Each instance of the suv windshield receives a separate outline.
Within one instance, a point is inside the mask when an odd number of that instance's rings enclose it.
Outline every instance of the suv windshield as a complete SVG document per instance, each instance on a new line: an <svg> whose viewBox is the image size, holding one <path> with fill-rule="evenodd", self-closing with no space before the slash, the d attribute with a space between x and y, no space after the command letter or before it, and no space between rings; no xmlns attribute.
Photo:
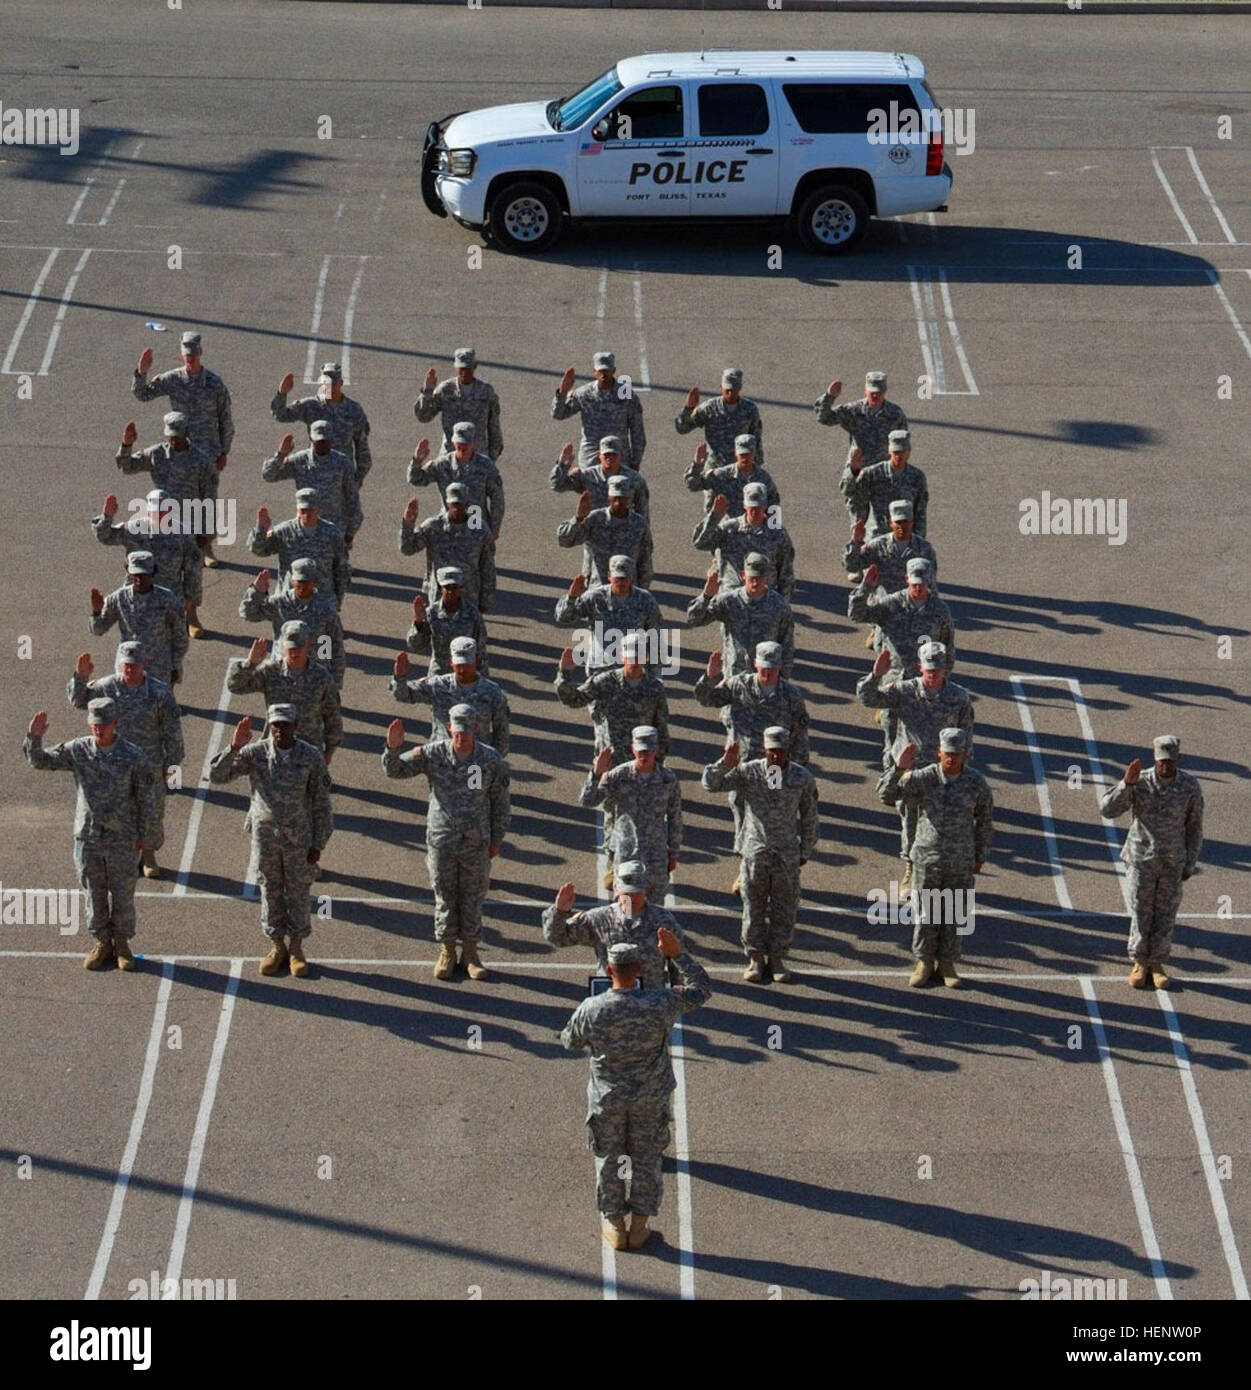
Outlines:
<svg viewBox="0 0 1251 1390"><path fill-rule="evenodd" d="M548 110L548 119L555 130L568 130L578 126L604 103L623 89L613 66L582 89L564 100L552 103Z"/></svg>

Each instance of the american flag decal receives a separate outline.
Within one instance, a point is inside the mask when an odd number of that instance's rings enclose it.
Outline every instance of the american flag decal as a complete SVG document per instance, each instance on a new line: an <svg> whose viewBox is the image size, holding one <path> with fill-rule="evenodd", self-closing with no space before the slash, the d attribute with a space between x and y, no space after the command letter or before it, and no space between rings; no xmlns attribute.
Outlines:
<svg viewBox="0 0 1251 1390"><path fill-rule="evenodd" d="M579 155L598 155L602 152L603 146L602 142L585 142L580 145Z"/></svg>

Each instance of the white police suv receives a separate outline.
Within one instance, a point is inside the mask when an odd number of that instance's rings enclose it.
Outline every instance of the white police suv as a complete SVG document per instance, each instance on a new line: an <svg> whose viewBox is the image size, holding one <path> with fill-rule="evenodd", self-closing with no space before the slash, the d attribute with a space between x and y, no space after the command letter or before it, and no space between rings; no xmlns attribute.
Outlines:
<svg viewBox="0 0 1251 1390"><path fill-rule="evenodd" d="M881 52L709 52L649 54L624 59L566 99L521 103L450 115L427 128L421 166L421 192L429 211L486 233L502 249L539 252L553 245L566 219L793 219L807 248L829 254L847 252L862 240L870 217L936 210L945 205L953 178L944 158L942 112L925 79L924 64L913 55Z"/></svg>

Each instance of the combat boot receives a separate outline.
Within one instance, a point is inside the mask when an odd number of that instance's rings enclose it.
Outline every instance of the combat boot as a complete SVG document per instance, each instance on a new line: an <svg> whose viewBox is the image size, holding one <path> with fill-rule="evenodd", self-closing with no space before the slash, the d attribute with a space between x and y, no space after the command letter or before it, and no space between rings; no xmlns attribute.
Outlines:
<svg viewBox="0 0 1251 1390"><path fill-rule="evenodd" d="M749 963L741 976L744 981L755 983L762 983L764 976L764 956L757 952L749 952Z"/></svg>
<svg viewBox="0 0 1251 1390"><path fill-rule="evenodd" d="M211 536L201 548L202 552L202 562L205 568L214 569L220 565L220 561L213 552L213 541Z"/></svg>
<svg viewBox="0 0 1251 1390"><path fill-rule="evenodd" d="M291 976L298 978L305 978L309 972L309 966L303 951L302 939L293 935L290 939L288 953Z"/></svg>
<svg viewBox="0 0 1251 1390"><path fill-rule="evenodd" d="M1150 974L1153 985L1158 990L1168 990L1171 985L1171 981L1160 962L1149 962L1146 967Z"/></svg>
<svg viewBox="0 0 1251 1390"><path fill-rule="evenodd" d="M288 960L288 953L286 945L282 937L271 938L271 948L265 958L260 962L259 971L263 976L275 976L279 974L286 968Z"/></svg>
<svg viewBox="0 0 1251 1390"><path fill-rule="evenodd" d="M730 890L733 895L741 896L741 872L734 877Z"/></svg>
<svg viewBox="0 0 1251 1390"><path fill-rule="evenodd" d="M197 607L193 604L187 611L186 615L188 636L192 639L202 639L205 635L205 631L200 621Z"/></svg>
<svg viewBox="0 0 1251 1390"><path fill-rule="evenodd" d="M615 875L615 870L612 861L609 859L607 868L602 878L602 884L604 888L609 889L613 887Z"/></svg>
<svg viewBox="0 0 1251 1390"><path fill-rule="evenodd" d="M480 980L486 978L488 972L481 962L478 952L477 939L461 941L461 964L466 970L471 980Z"/></svg>
<svg viewBox="0 0 1251 1390"><path fill-rule="evenodd" d="M628 1237L625 1216L605 1217L604 1232L604 1239L613 1249L618 1250L626 1249L628 1245Z"/></svg>
<svg viewBox="0 0 1251 1390"><path fill-rule="evenodd" d="M786 966L784 959L780 957L769 957L769 964L772 978L775 983L784 983L790 981L791 975Z"/></svg>
<svg viewBox="0 0 1251 1390"><path fill-rule="evenodd" d="M434 979L449 980L453 977L456 967L455 945L451 942L441 942L440 947L440 954L433 970Z"/></svg>
<svg viewBox="0 0 1251 1390"><path fill-rule="evenodd" d="M1147 962L1136 959L1128 977L1128 984L1135 988L1144 990L1147 986Z"/></svg>
<svg viewBox="0 0 1251 1390"><path fill-rule="evenodd" d="M647 1242L652 1233L648 1225L649 1216L636 1212L631 1214L628 1236L628 1246L630 1250L638 1250Z"/></svg>
<svg viewBox="0 0 1251 1390"><path fill-rule="evenodd" d="M118 967L122 971L133 971L138 967L131 949L129 939L120 935L115 934L112 944Z"/></svg>
<svg viewBox="0 0 1251 1390"><path fill-rule="evenodd" d="M113 956L113 944L110 938L104 936L97 938L91 950L84 959L84 968L91 970L99 970L105 968L109 961Z"/></svg>
<svg viewBox="0 0 1251 1390"><path fill-rule="evenodd" d="M155 858L155 851L145 847L141 856L141 865L143 876L150 879L160 878L160 869Z"/></svg>
<svg viewBox="0 0 1251 1390"><path fill-rule="evenodd" d="M921 957L916 962L908 982L910 987L924 987L930 980L935 970L936 964L934 957Z"/></svg>
<svg viewBox="0 0 1251 1390"><path fill-rule="evenodd" d="M954 962L949 960L939 960L937 966L938 972L945 987L956 988L961 987L962 982L957 973Z"/></svg>

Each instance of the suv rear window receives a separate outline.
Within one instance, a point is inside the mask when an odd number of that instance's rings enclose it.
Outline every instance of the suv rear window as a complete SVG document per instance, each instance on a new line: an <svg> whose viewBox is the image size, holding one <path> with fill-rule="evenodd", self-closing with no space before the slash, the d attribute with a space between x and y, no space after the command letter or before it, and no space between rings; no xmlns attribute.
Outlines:
<svg viewBox="0 0 1251 1390"><path fill-rule="evenodd" d="M703 137L745 136L763 134L768 130L770 121L768 105L764 90L760 85L752 83L711 83L700 86L698 96L699 122L699 134Z"/></svg>
<svg viewBox="0 0 1251 1390"><path fill-rule="evenodd" d="M910 87L903 84L868 84L850 83L828 84L783 84L783 91L797 122L806 133L837 133L866 134L874 122L870 114L879 110L890 115L892 101L898 114L909 110L919 115L919 109ZM888 129L895 129L896 121L891 119Z"/></svg>

